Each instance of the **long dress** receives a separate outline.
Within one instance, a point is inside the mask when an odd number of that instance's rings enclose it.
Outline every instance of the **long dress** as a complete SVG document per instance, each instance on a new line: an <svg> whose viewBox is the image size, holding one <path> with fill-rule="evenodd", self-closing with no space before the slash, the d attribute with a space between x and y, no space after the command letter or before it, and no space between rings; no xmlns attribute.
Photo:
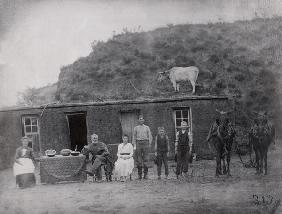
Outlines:
<svg viewBox="0 0 282 214"><path fill-rule="evenodd" d="M31 148L21 146L16 150L15 161L14 165L13 166L13 171L14 175L16 178L16 184L21 188L29 187L35 185L36 181L35 180L35 175L34 173L35 169L34 162L33 164L34 158L33 153Z"/></svg>
<svg viewBox="0 0 282 214"><path fill-rule="evenodd" d="M133 173L132 172L134 167L133 151L133 147L131 143L126 143L128 144L121 143L120 145L119 143L117 155L118 157L117 161L115 163L115 175L120 177L123 176L128 176ZM129 159L123 159L123 157L129 157Z"/></svg>

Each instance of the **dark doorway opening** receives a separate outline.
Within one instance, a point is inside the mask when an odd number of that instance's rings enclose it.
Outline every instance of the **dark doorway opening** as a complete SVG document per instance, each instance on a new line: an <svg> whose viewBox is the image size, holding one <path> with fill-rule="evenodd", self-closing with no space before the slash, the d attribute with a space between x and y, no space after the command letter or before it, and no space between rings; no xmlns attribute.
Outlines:
<svg viewBox="0 0 282 214"><path fill-rule="evenodd" d="M67 114L68 123L69 127L70 138L71 142L71 150L75 150L77 147L77 151L81 151L85 144L86 146L87 144L87 132L86 117L86 113L82 112L84 113L75 113Z"/></svg>

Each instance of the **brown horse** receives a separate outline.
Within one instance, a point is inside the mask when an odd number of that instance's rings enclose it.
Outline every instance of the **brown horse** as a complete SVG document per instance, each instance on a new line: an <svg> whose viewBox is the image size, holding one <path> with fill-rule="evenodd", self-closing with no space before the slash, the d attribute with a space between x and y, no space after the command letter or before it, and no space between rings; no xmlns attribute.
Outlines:
<svg viewBox="0 0 282 214"><path fill-rule="evenodd" d="M224 140L225 148L225 152L222 159L223 161L223 174L228 174L226 175L231 176L230 170L230 166L231 156L232 147L236 133L231 124L232 123L228 123L228 130L227 128L228 134ZM226 166L225 161L227 164L227 168L226 170Z"/></svg>
<svg viewBox="0 0 282 214"><path fill-rule="evenodd" d="M224 156L223 157L224 151L224 144L222 140L217 136L212 136L209 140L214 147L216 151L216 171L215 176L218 177L220 175L222 175L222 171L221 160L222 160Z"/></svg>
<svg viewBox="0 0 282 214"><path fill-rule="evenodd" d="M229 120L230 119L225 119L224 123L218 127L218 135L214 135L209 139L212 144L213 144L216 151L216 174L214 174L218 177L219 175L226 174L229 176L231 175L230 170L230 166L231 154L232 146L236 133L231 124ZM223 162L223 173L222 171L222 167L221 163Z"/></svg>
<svg viewBox="0 0 282 214"><path fill-rule="evenodd" d="M264 174L267 175L267 157L268 149L270 145L274 138L273 133L273 128L270 129L267 125L267 121L263 120L264 121L257 121L258 124L253 131L249 133L249 142L250 144L253 148L255 153L256 161L256 174L262 174L263 172L263 165L265 170Z"/></svg>

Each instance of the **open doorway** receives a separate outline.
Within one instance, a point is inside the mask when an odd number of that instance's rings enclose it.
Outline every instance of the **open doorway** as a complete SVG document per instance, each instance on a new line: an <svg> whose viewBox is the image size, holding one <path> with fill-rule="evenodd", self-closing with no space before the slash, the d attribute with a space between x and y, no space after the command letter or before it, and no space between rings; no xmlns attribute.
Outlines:
<svg viewBox="0 0 282 214"><path fill-rule="evenodd" d="M71 150L75 150L77 148L78 151L81 151L85 144L86 146L87 144L87 132L86 117L86 113L84 112L78 112L76 113L68 113L67 116L69 131L71 143Z"/></svg>

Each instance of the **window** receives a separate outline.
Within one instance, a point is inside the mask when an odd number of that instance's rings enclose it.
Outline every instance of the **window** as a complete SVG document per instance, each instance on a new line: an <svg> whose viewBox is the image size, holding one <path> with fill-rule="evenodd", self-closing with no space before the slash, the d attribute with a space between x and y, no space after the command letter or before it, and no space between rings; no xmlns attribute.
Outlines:
<svg viewBox="0 0 282 214"><path fill-rule="evenodd" d="M39 147L39 120L37 116L33 116L27 115L29 116L22 116L22 122L23 136L28 136L31 140L29 144L29 147L33 148L34 151L37 152L40 150Z"/></svg>
<svg viewBox="0 0 282 214"><path fill-rule="evenodd" d="M25 135L38 134L38 119L37 117L27 116L25 117L23 117L24 133Z"/></svg>
<svg viewBox="0 0 282 214"><path fill-rule="evenodd" d="M188 128L189 133L192 133L192 126L191 113L191 109L188 107L184 108L175 109L174 112L175 129L175 133L181 129L181 123L182 121L186 121L189 127Z"/></svg>

